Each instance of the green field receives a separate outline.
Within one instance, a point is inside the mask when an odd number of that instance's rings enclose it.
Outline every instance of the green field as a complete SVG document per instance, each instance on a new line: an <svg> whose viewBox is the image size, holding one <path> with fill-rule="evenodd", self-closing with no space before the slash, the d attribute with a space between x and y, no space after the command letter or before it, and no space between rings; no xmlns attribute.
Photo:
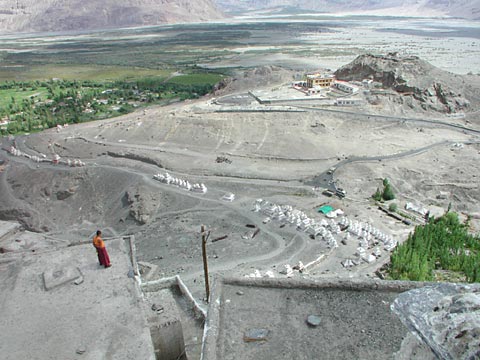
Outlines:
<svg viewBox="0 0 480 360"><path fill-rule="evenodd" d="M21 36L17 39L5 38L0 56L0 117L9 119L9 124L0 129L2 135L36 131L61 124L82 122L113 117L130 112L139 107L197 98L211 92L215 85L229 74L230 70L220 71L205 69L202 64L210 65L238 55L235 49L247 41L253 45L270 43L269 36L294 30L307 29L313 25L297 24L267 24L253 24L229 25L222 24L157 27L141 29L128 29L94 33L70 38L54 35L39 37Z"/></svg>
<svg viewBox="0 0 480 360"><path fill-rule="evenodd" d="M21 103L25 99L29 99L34 98L37 100L45 100L47 93L47 88L43 87L39 87L34 90L31 88L26 88L25 90L16 88L14 89L0 89L0 110L5 108L12 103L12 98L17 103Z"/></svg>
<svg viewBox="0 0 480 360"><path fill-rule="evenodd" d="M110 118L131 112L136 108L154 104L163 105L171 102L198 98L212 91L213 87L223 76L217 73L208 73L204 71L196 73L192 71L186 74L176 72L173 77L166 77L166 72L152 72L135 69L128 71L118 71L106 72L104 67L96 74L103 80L92 80L93 74L91 69L83 68L84 72L73 72L74 67L69 72L69 76L74 76L75 80L57 78L46 81L10 81L0 82L0 118L8 118L9 122L0 127L0 135L15 134L42 130L60 125ZM106 74L117 78L104 80ZM87 76L88 79L80 80L80 76Z"/></svg>
<svg viewBox="0 0 480 360"><path fill-rule="evenodd" d="M222 80L223 76L219 74L213 73L194 73L192 74L183 74L175 76L168 80L168 84L169 83L184 85L205 85L214 84Z"/></svg>
<svg viewBox="0 0 480 360"><path fill-rule="evenodd" d="M55 36L47 36L40 41L36 38L22 38L20 42L11 41L5 46L19 51L0 51L0 118L9 118L9 123L0 129L2 135L36 131L62 124L89 121L114 117L130 112L139 107L197 98L210 92L225 75L215 71L202 69L196 65L212 56L221 56L229 53L223 50L215 50L211 41L218 43L231 41L249 34L235 31L229 36L212 31L207 38L190 29L183 33L174 29L153 40L151 36L142 37L142 29L132 41L133 30L115 32L115 36L103 38L102 34L65 41ZM202 43L203 47L191 47ZM29 50L23 51L27 45Z"/></svg>
<svg viewBox="0 0 480 360"><path fill-rule="evenodd" d="M131 80L142 77L156 77L167 78L174 70L162 70L134 67L113 66L103 65L94 65L72 64L67 65L61 64L58 65L50 64L44 65L32 65L0 66L0 82L13 80L18 81L47 80L53 79L76 80L108 81L123 80Z"/></svg>
<svg viewBox="0 0 480 360"><path fill-rule="evenodd" d="M11 80L21 81L36 80L45 80L54 78L84 80L108 80L129 79L133 77L166 76L177 71L188 73L190 69L205 66L215 69L215 64L239 56L237 49L247 45L264 47L264 50L253 50L260 56L278 52L285 53L299 51L295 46L304 44L292 38L291 34L322 31L323 25L316 23L260 23L243 24L198 24L130 29L123 29L105 32L98 32L67 39L57 35L46 35L42 38L35 36L21 36L18 40L8 38L0 41L4 50L0 52L0 81ZM279 43L281 48L276 49Z"/></svg>

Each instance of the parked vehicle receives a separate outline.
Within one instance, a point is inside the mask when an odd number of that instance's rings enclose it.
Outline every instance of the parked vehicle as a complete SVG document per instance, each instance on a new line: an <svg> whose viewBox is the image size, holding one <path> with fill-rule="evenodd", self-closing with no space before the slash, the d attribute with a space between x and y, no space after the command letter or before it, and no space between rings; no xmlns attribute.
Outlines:
<svg viewBox="0 0 480 360"><path fill-rule="evenodd" d="M324 195L330 197L336 194L332 191L327 189L328 190L325 190L321 193Z"/></svg>
<svg viewBox="0 0 480 360"><path fill-rule="evenodd" d="M336 195L341 198L344 198L346 196L346 192L345 190L341 188L337 188L336 191Z"/></svg>

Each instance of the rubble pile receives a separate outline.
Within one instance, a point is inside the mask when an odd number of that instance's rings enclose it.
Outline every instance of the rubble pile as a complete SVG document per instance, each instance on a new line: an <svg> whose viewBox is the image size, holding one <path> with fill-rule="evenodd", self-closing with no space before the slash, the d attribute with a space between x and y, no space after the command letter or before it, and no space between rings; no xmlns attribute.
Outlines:
<svg viewBox="0 0 480 360"><path fill-rule="evenodd" d="M225 163L230 164L233 162L230 159L224 156L218 156L216 159L216 163Z"/></svg>

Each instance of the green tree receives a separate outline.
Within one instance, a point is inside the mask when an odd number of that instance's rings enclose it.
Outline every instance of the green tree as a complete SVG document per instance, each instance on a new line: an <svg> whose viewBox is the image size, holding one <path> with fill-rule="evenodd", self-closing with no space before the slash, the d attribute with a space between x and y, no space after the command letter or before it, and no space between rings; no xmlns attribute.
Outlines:
<svg viewBox="0 0 480 360"><path fill-rule="evenodd" d="M384 187L384 190L382 194L382 198L386 201L392 200L395 199L395 196L392 189L390 184L386 183L388 184Z"/></svg>
<svg viewBox="0 0 480 360"><path fill-rule="evenodd" d="M382 193L378 187L376 191L372 196L372 198L376 201L381 201L382 199Z"/></svg>
<svg viewBox="0 0 480 360"><path fill-rule="evenodd" d="M478 235L474 236L468 233L468 227L460 222L456 213L450 212L421 226L417 226L412 234L410 234L405 242L397 247L391 256L390 276L394 279L427 280L433 280L433 269L439 269L448 270L463 273L468 282L475 282L480 280L480 239Z"/></svg>

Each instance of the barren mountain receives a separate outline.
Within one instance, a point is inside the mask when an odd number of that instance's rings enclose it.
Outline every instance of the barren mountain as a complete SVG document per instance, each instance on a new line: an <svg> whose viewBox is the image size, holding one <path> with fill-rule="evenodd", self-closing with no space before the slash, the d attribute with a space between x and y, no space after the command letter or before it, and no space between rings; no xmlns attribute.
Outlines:
<svg viewBox="0 0 480 360"><path fill-rule="evenodd" d="M471 19L480 19L480 0L455 0L451 1L439 0L409 0L405 1L393 0L356 0L352 1L338 0L321 0L317 1L301 0L246 0L242 1L232 0L216 0L217 5L226 12L265 10L280 12L297 11L313 11L329 13L347 12L351 13L388 15L429 16L442 16L446 15Z"/></svg>
<svg viewBox="0 0 480 360"><path fill-rule="evenodd" d="M186 0L51 0L36 1L26 0L0 0L0 31L5 32L69 31L139 26L154 25L168 23L208 21L222 18L222 14L211 0L190 1Z"/></svg>

